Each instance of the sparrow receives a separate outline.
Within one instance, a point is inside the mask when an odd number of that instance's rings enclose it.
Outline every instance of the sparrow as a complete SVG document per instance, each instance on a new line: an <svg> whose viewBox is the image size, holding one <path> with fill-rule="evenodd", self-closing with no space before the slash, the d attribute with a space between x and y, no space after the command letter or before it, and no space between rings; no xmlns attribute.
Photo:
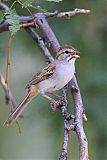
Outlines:
<svg viewBox="0 0 107 160"><path fill-rule="evenodd" d="M4 124L5 125L9 126L13 122L17 120L17 119L25 108L26 108L30 101L35 97L40 94L44 97L51 101L53 103L57 102L49 96L48 95L48 94L52 94L56 91L61 89L73 78L75 71L75 60L81 56L78 55L79 51L73 47L69 45L64 45L60 47L53 62L49 64L37 74L30 80L26 87L26 89L28 89L27 95L25 97L15 110L14 110Z"/></svg>

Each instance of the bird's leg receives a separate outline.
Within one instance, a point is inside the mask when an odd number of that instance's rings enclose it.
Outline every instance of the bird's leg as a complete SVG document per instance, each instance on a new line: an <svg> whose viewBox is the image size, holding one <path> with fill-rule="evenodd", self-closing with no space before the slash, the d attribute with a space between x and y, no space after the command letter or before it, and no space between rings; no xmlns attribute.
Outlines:
<svg viewBox="0 0 107 160"><path fill-rule="evenodd" d="M60 98L63 97L55 93L52 93L52 95L56 96L56 97Z"/></svg>
<svg viewBox="0 0 107 160"><path fill-rule="evenodd" d="M43 97L47 98L50 102L51 100L51 107L54 112L59 105L59 103L60 102L56 101L44 93L41 93Z"/></svg>
<svg viewBox="0 0 107 160"><path fill-rule="evenodd" d="M43 97L47 98L48 100L52 102L54 101L56 101L44 93L41 93Z"/></svg>

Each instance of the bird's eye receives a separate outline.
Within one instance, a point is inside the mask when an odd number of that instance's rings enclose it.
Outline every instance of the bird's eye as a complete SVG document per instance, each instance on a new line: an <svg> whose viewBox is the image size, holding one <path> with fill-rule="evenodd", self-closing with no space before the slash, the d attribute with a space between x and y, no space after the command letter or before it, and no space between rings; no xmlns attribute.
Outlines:
<svg viewBox="0 0 107 160"><path fill-rule="evenodd" d="M64 52L67 54L70 52L67 50Z"/></svg>

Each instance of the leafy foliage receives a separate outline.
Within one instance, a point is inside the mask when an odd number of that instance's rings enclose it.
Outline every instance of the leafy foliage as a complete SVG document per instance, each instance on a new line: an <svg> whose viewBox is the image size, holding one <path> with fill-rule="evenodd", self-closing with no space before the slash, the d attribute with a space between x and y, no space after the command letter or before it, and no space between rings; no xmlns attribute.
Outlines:
<svg viewBox="0 0 107 160"><path fill-rule="evenodd" d="M32 5L32 3L36 0L19 0L19 1L14 1L12 5L12 7L11 5L10 10L4 10L6 11L2 10L0 12L0 24L3 20L4 18L4 16L9 24L10 24L9 27L10 32L14 33L14 34L20 29L20 25L17 14L15 10L16 9L12 9L11 8L13 8L13 7L15 3L15 2L19 2L22 6L22 8L32 7L33 8L42 12L46 12L44 13L48 12L48 11L40 6L36 5ZM53 2L59 2L63 0L46 0L44 1ZM2 0L5 1L11 1L9 0Z"/></svg>
<svg viewBox="0 0 107 160"><path fill-rule="evenodd" d="M48 12L48 11L40 6L36 5L32 5L32 3L35 1L33 0L21 0L22 8L25 8L30 7L34 9L38 10L45 13Z"/></svg>
<svg viewBox="0 0 107 160"><path fill-rule="evenodd" d="M10 32L14 33L14 34L20 29L20 25L17 14L15 10L16 9L11 9L13 10L6 10L5 13L5 17L8 23L10 24L9 28Z"/></svg>
<svg viewBox="0 0 107 160"><path fill-rule="evenodd" d="M32 2L34 2L34 0L21 0L22 6L22 8L26 8L32 6Z"/></svg>
<svg viewBox="0 0 107 160"><path fill-rule="evenodd" d="M48 11L40 6L32 6L34 5L30 6L30 7L35 9L41 12L48 13Z"/></svg>

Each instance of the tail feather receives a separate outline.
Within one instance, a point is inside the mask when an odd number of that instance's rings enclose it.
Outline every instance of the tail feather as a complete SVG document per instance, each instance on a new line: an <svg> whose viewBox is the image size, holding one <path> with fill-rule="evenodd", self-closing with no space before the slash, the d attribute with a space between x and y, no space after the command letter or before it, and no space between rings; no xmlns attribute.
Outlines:
<svg viewBox="0 0 107 160"><path fill-rule="evenodd" d="M30 93L28 93L24 99L13 112L5 122L5 123L3 124L8 126L12 124L20 115L27 106L30 101L31 101L33 97L30 96Z"/></svg>

